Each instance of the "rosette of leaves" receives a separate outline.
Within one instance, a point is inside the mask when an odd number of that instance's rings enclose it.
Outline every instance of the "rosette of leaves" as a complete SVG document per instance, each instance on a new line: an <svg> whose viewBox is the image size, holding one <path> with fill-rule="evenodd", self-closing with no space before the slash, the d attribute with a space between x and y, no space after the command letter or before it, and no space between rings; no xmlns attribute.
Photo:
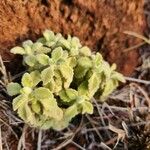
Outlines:
<svg viewBox="0 0 150 150"><path fill-rule="evenodd" d="M22 55L23 57L23 63L27 68L27 72L22 76L21 83L16 83L12 82L8 84L7 89L8 93L12 96L15 96L13 100L13 108L18 114L20 118L24 120L24 122L34 127L45 129L53 128L54 129L59 130L63 129L68 126L69 122L78 114L86 114L84 113L93 114L93 107L91 99L95 97L101 101L104 101L107 96L118 86L119 81L125 82L124 78L120 73L116 72L116 66L114 63L111 67L106 61L104 61L100 53L91 53L90 49L86 46L82 46L78 38L69 36L66 40L60 33L56 34L49 30L46 30L43 34L43 36L34 43L29 40L23 42L22 46L18 46L11 49L11 53Z"/></svg>

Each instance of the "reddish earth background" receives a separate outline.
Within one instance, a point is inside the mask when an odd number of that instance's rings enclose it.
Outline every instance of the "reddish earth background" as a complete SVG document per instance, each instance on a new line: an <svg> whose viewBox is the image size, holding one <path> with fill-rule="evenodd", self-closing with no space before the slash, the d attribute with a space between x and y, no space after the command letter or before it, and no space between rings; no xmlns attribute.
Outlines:
<svg viewBox="0 0 150 150"><path fill-rule="evenodd" d="M97 51L101 52L106 59L111 63L115 62L118 66L118 70L126 75L130 75L138 64L138 52L134 50L124 53L123 50L134 45L139 44L140 40L134 37L129 36L122 33L127 30L142 34L145 26L144 20L143 9L144 0L77 0L1 0L0 3L0 53L4 60L11 60L15 57L9 53L10 48L14 46L19 44L26 39L36 40L41 34L45 29L50 29L56 32L60 32L64 35L71 34L79 37L82 43L89 46L93 51Z"/></svg>

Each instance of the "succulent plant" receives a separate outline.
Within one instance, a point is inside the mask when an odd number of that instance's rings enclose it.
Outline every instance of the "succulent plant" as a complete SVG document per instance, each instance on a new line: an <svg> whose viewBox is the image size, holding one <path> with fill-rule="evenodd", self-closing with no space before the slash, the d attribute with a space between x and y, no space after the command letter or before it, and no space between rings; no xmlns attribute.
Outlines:
<svg viewBox="0 0 150 150"><path fill-rule="evenodd" d="M27 72L23 75L21 80L21 84L12 82L8 84L7 89L8 93L12 96L16 96L13 100L13 108L18 114L20 118L24 120L24 122L34 127L37 127L43 129L47 129L52 128L56 130L61 130L67 127L72 118L79 114L86 114L84 113L92 114L93 112L92 98L95 97L101 101L104 101L107 96L117 87L119 81L125 82L123 76L119 73L115 71L117 65L113 64L111 67L106 61L104 61L100 53L93 54L90 49L86 46L82 46L78 38L69 36L66 40L60 33L56 34L49 30L47 30L43 33L43 37L39 39L34 43L29 40L23 42L22 47L18 46L11 49L11 52L15 54L19 54L23 56L23 63L27 68Z"/></svg>

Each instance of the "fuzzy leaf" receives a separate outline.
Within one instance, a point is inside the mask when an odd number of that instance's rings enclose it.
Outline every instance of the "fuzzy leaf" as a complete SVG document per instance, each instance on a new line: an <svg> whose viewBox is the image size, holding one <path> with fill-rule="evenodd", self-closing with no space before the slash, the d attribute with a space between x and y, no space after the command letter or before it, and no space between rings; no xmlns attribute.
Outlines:
<svg viewBox="0 0 150 150"><path fill-rule="evenodd" d="M17 46L13 48L9 51L14 54L18 54L23 55L27 53L25 52L24 48Z"/></svg>
<svg viewBox="0 0 150 150"><path fill-rule="evenodd" d="M21 106L26 105L24 104L28 101L27 96L23 95L21 95L17 96L14 100L13 98L13 110L15 111L21 107Z"/></svg>
<svg viewBox="0 0 150 150"><path fill-rule="evenodd" d="M31 75L29 73L25 73L22 78L21 82L24 87L32 87L33 85L33 81Z"/></svg>
<svg viewBox="0 0 150 150"><path fill-rule="evenodd" d="M22 105L18 108L17 114L18 112L19 117L25 121L27 118L25 106L25 105L26 104Z"/></svg>
<svg viewBox="0 0 150 150"><path fill-rule="evenodd" d="M66 90L63 90L59 92L60 99L65 102L70 102L71 100L67 95L65 91Z"/></svg>
<svg viewBox="0 0 150 150"><path fill-rule="evenodd" d="M43 35L47 42L48 41L53 40L55 36L54 34L55 33L49 30L45 30L43 34Z"/></svg>
<svg viewBox="0 0 150 150"><path fill-rule="evenodd" d="M26 54L30 55L33 54L32 48L31 48L33 44L34 43L30 40L26 40L28 41L24 41L22 45L24 47Z"/></svg>
<svg viewBox="0 0 150 150"><path fill-rule="evenodd" d="M37 51L38 53L43 45L41 42L35 42L32 46L32 51Z"/></svg>
<svg viewBox="0 0 150 150"><path fill-rule="evenodd" d="M64 87L67 88L68 88L71 82L72 82L73 76L73 72L72 68L66 65L60 65L60 71L62 75L65 79L66 81L64 83Z"/></svg>
<svg viewBox="0 0 150 150"><path fill-rule="evenodd" d="M51 66L45 69L41 72L41 78L43 82L44 85L48 84L52 79L54 75L54 70L53 66Z"/></svg>
<svg viewBox="0 0 150 150"><path fill-rule="evenodd" d="M111 76L112 79L125 83L126 82L124 76L121 74L117 72L114 72Z"/></svg>
<svg viewBox="0 0 150 150"><path fill-rule="evenodd" d="M91 54L91 50L86 46L85 46L80 49L79 50L82 55L86 56L90 56Z"/></svg>
<svg viewBox="0 0 150 150"><path fill-rule="evenodd" d="M35 70L37 71L33 71L30 73L33 83L34 88L41 80L41 76L39 71Z"/></svg>
<svg viewBox="0 0 150 150"><path fill-rule="evenodd" d="M70 120L76 116L79 112L78 113L78 108L76 104L73 105L69 107L65 110L65 118L70 121Z"/></svg>
<svg viewBox="0 0 150 150"><path fill-rule="evenodd" d="M36 57L37 61L41 64L44 65L48 65L49 63L49 59L50 59L48 55L44 54L37 54Z"/></svg>
<svg viewBox="0 0 150 150"><path fill-rule="evenodd" d="M35 100L35 101L32 102L31 107L34 112L38 114L41 112L41 106L39 102Z"/></svg>
<svg viewBox="0 0 150 150"><path fill-rule="evenodd" d="M33 67L37 62L36 57L33 55L29 55L25 57L24 60L24 61L28 66Z"/></svg>
<svg viewBox="0 0 150 150"><path fill-rule="evenodd" d="M88 70L88 69L81 66L77 65L75 69L74 70L74 76L79 79L79 78L83 78L86 74Z"/></svg>
<svg viewBox="0 0 150 150"><path fill-rule="evenodd" d="M88 57L81 57L78 59L78 63L80 67L81 66L84 68L88 68L92 67L92 62L90 58Z"/></svg>
<svg viewBox="0 0 150 150"><path fill-rule="evenodd" d="M63 56L63 51L61 47L58 47L53 50L51 55L53 60L56 62Z"/></svg>
<svg viewBox="0 0 150 150"><path fill-rule="evenodd" d="M7 91L10 96L13 96L19 94L21 89L21 85L20 84L11 82L12 83L9 83L7 87Z"/></svg>
<svg viewBox="0 0 150 150"><path fill-rule="evenodd" d="M53 98L51 99L43 99L40 101L44 108L43 113L45 116L53 118L58 120L62 119L63 115L63 111L57 106L57 103L55 99Z"/></svg>
<svg viewBox="0 0 150 150"><path fill-rule="evenodd" d="M94 110L92 103L88 101L83 101L85 102L81 103L82 107L82 114L88 113L89 114L93 114L93 108Z"/></svg>
<svg viewBox="0 0 150 150"><path fill-rule="evenodd" d="M70 88L69 89L65 89L67 90L65 91L67 96L70 98L68 99L75 100L77 98L78 94L79 93L75 90Z"/></svg>
<svg viewBox="0 0 150 150"><path fill-rule="evenodd" d="M77 61L75 57L69 57L67 60L68 65L72 68L73 68L77 65Z"/></svg>
<svg viewBox="0 0 150 150"><path fill-rule="evenodd" d="M78 88L78 92L80 96L84 95L88 95L89 90L88 89L88 82L87 81L83 81L79 86Z"/></svg>
<svg viewBox="0 0 150 150"><path fill-rule="evenodd" d="M101 97L105 97L108 96L112 91L113 93L113 91L116 87L115 82L114 81L110 79L110 81L109 79L106 83Z"/></svg>
<svg viewBox="0 0 150 150"><path fill-rule="evenodd" d="M38 88L33 91L33 96L34 94L35 98L40 100L43 99L49 98L53 98L53 95L50 90L44 87L40 87Z"/></svg>
<svg viewBox="0 0 150 150"><path fill-rule="evenodd" d="M99 88L100 80L100 79L96 73L93 73L93 74L89 80L88 81L88 87L91 98Z"/></svg>

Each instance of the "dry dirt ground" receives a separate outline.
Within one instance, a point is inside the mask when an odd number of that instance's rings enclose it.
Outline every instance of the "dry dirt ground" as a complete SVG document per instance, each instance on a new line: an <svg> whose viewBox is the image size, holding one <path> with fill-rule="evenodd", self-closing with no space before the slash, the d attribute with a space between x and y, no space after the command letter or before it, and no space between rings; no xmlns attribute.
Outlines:
<svg viewBox="0 0 150 150"><path fill-rule="evenodd" d="M145 0L146 4L144 7L144 0L0 0L0 55L2 56L3 62L0 59L0 69L1 75L0 80L0 149L7 150L23 150L21 149L30 150L47 150L51 149L58 150L99 150L104 149L109 150L115 147L117 140L120 140L115 150L146 150L150 149L150 130L149 126L150 110L150 97L150 86L146 83L142 84L143 80L150 80L150 68L142 64L150 58L150 45L145 45L138 50L133 48L130 52L125 52L125 50L136 45L139 45L142 41L139 39L122 33L127 30L142 34L145 32L147 36L149 36L150 26L150 0ZM26 39L36 40L42 33L47 28L56 32L60 32L64 35L71 34L79 37L82 43L89 46L92 50L101 52L108 61L117 63L119 71L128 76L134 73L134 77L137 82L130 81L125 85L123 85L109 97L107 103L101 104L94 101L95 111L92 116L79 116L73 120L73 121L67 129L61 132L56 132L52 130L45 131L41 131L29 127L22 122L12 110L11 101L12 100L8 95L5 88L8 82L9 76L8 71L12 74L20 73L20 69L18 65L21 61L9 52L10 48L19 44ZM5 71L4 65L9 66ZM135 70L137 66L140 66L136 72Z"/></svg>

